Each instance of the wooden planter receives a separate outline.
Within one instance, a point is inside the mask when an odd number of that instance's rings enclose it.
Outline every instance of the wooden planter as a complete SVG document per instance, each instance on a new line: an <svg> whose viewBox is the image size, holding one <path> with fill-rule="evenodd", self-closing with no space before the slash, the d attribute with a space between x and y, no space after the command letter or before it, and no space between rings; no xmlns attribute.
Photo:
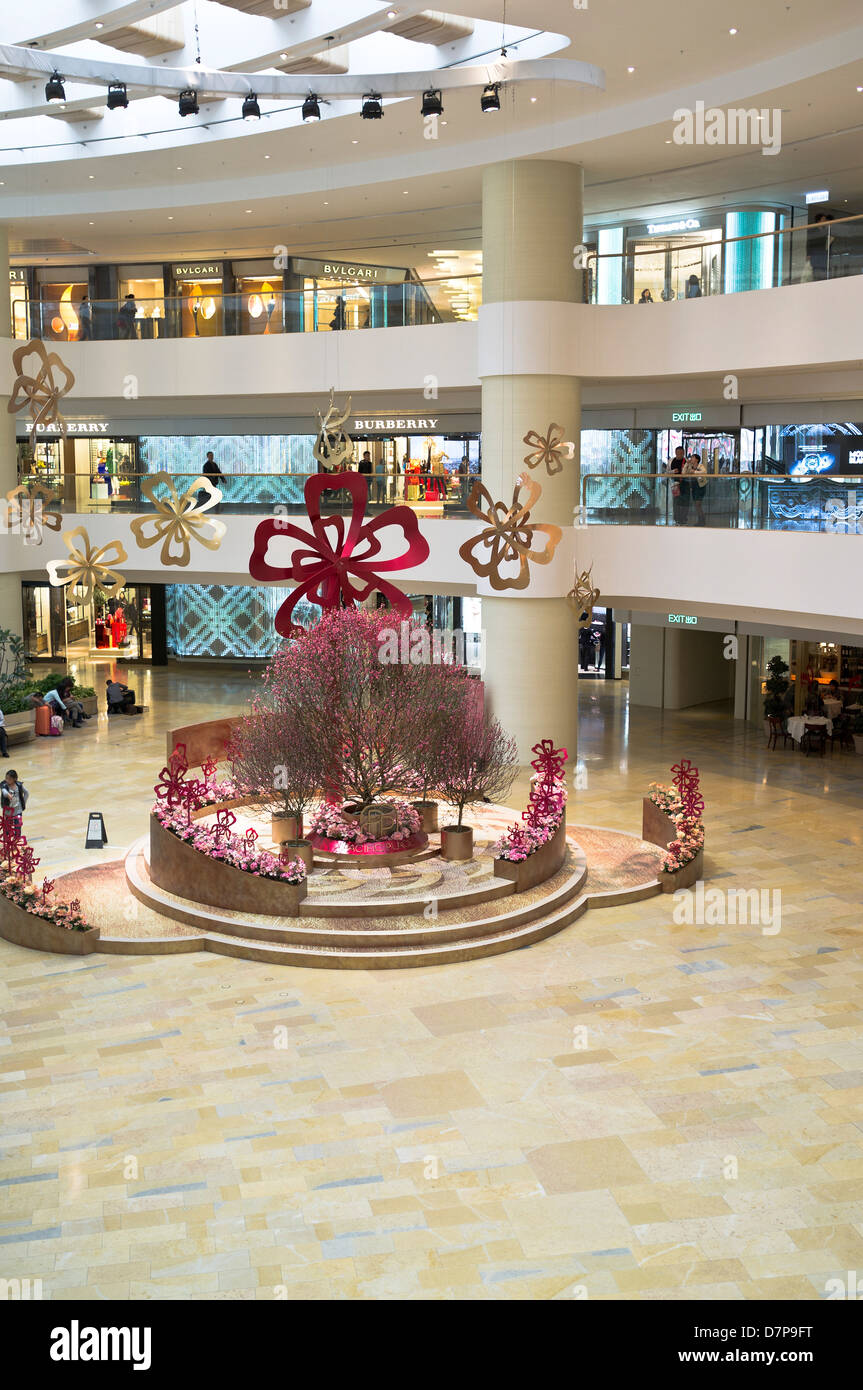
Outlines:
<svg viewBox="0 0 863 1390"><path fill-rule="evenodd" d="M643 804L642 839L647 842L654 844L664 849L676 838L677 831L674 823L671 818L661 811L649 798L644 797Z"/></svg>
<svg viewBox="0 0 863 1390"><path fill-rule="evenodd" d="M0 894L0 936L12 943L26 948L48 952L79 955L88 954L96 950L100 935L100 928L92 928L82 932L69 930L27 911Z"/></svg>
<svg viewBox="0 0 863 1390"><path fill-rule="evenodd" d="M35 737L35 709L4 716L8 744L32 741Z"/></svg>
<svg viewBox="0 0 863 1390"><path fill-rule="evenodd" d="M83 708L83 712L91 717L98 714L98 697L95 695L82 698L80 702Z"/></svg>
<svg viewBox="0 0 863 1390"><path fill-rule="evenodd" d="M445 860L451 862L469 862L473 856L473 831L472 827L446 826L441 829L441 857Z"/></svg>
<svg viewBox="0 0 863 1390"><path fill-rule="evenodd" d="M562 821L552 839L521 861L512 861L495 858L494 863L494 877L505 878L514 882L516 893L523 892L545 881L560 869L566 857L567 846L565 822Z"/></svg>
<svg viewBox="0 0 863 1390"><path fill-rule="evenodd" d="M280 816L273 815L271 822L271 836L273 844L278 845L288 842L301 840L303 835L302 817Z"/></svg>
<svg viewBox="0 0 863 1390"><path fill-rule="evenodd" d="M690 887L703 877L703 849L698 852L695 858L676 872L669 873L661 869L658 876L663 893L673 893L678 890Z"/></svg>
<svg viewBox="0 0 863 1390"><path fill-rule="evenodd" d="M247 872L203 854L165 828L155 816L150 816L150 878L153 883L182 898L211 906L279 916L298 916L300 903L307 895L307 883L292 884Z"/></svg>
<svg viewBox="0 0 863 1390"><path fill-rule="evenodd" d="M297 840L284 840L280 842L280 857L285 857L290 860L300 860L304 863L307 873L312 872L314 851L312 845L305 839Z"/></svg>
<svg viewBox="0 0 863 1390"><path fill-rule="evenodd" d="M438 803L434 801L423 801L419 800L410 803L420 816L421 828L425 833L434 833L438 831Z"/></svg>

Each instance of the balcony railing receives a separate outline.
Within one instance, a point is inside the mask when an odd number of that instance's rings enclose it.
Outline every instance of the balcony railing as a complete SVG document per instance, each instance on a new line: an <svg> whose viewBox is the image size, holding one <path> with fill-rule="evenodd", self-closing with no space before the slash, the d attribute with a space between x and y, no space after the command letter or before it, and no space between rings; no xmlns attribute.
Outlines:
<svg viewBox="0 0 863 1390"><path fill-rule="evenodd" d="M84 513L143 513L156 510L142 485L153 473L127 472L59 475L42 468L29 470L19 468L19 482L32 490L37 484L54 492L59 500L44 504L44 510L59 510L65 514ZM392 505L405 503L424 516L468 516L466 501L480 473L450 470L444 475L423 471L406 474L369 474L367 511L374 512ZM217 485L222 493L222 501L212 514L254 514L276 511L278 515L305 515L304 488L307 478L318 474L299 473L225 473ZM323 511L350 513L352 504L347 491L326 493ZM170 477L180 498L201 476L201 471L171 473ZM165 496L164 488L155 488L157 498Z"/></svg>
<svg viewBox="0 0 863 1390"><path fill-rule="evenodd" d="M650 303L702 297L859 275L863 270L863 215L730 237L717 233L715 239L688 240L692 234L681 235L686 221L657 224L655 243L635 250L605 253L584 250L583 257L586 274L585 299L592 304Z"/></svg>
<svg viewBox="0 0 863 1390"><path fill-rule="evenodd" d="M801 477L780 474L728 473L700 475L705 485L701 487L697 475L642 473L603 474L585 473L581 476L581 523L638 526L703 526L715 529L742 529L863 534L863 474Z"/></svg>
<svg viewBox="0 0 863 1390"><path fill-rule="evenodd" d="M205 292L193 295L148 298L88 299L82 312L82 296L58 301L14 300L12 306L13 336L19 340L37 336L50 341L74 341L241 336L270 336L300 332L345 331L369 328L396 327L474 319L481 299L482 275L367 286L348 282L299 290L275 291L269 294Z"/></svg>

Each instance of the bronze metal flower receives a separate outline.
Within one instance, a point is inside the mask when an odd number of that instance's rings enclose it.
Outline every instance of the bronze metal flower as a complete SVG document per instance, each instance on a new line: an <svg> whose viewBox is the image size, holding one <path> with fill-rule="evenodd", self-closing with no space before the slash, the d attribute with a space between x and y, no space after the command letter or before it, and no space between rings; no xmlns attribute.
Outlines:
<svg viewBox="0 0 863 1390"><path fill-rule="evenodd" d="M16 376L7 408L9 413L15 414L29 406L33 427L57 423L61 426L65 423L58 407L59 400L70 391L74 384L75 378L56 353L48 353L42 339L32 339L14 350L11 356Z"/></svg>
<svg viewBox="0 0 863 1390"><path fill-rule="evenodd" d="M157 472L142 482L142 490L156 509L156 516L136 517L130 524L139 548L149 548L162 540L161 563L166 566L188 566L190 559L190 541L195 540L210 550L217 550L226 532L226 524L205 514L222 500L222 492L203 475L194 480L182 495L178 494L173 478L167 472ZM160 487L167 488L168 496L159 496L155 490ZM208 494L203 502L198 498L201 492Z"/></svg>
<svg viewBox="0 0 863 1390"><path fill-rule="evenodd" d="M22 532L25 545L41 545L43 528L47 526L51 530L58 531L62 524L62 515L56 511L46 510L50 503L58 500L58 494L41 484L29 488L22 484L6 493L5 501L7 512L4 529Z"/></svg>
<svg viewBox="0 0 863 1390"><path fill-rule="evenodd" d="M592 619L593 609L600 597L600 590L591 584L592 565L591 568L576 575L573 587L566 595L567 600L575 613L577 618L577 627L582 628L590 626Z"/></svg>
<svg viewBox="0 0 863 1390"><path fill-rule="evenodd" d="M530 522L530 510L542 494L541 486L531 479L519 477L514 487L512 503L494 502L489 492L479 481L475 482L467 504L470 511L479 519L487 523L486 528L459 548L459 553L479 577L487 579L494 590L526 589L530 582L530 563L549 564L562 537L562 530L556 525ZM518 561L518 575L505 578L501 573L502 565ZM544 549L533 549L533 541L538 532L546 536ZM475 552L481 549L489 551L489 558L484 562ZM524 501L519 498L523 488L526 494ZM480 498L486 502L485 511L480 505Z"/></svg>
<svg viewBox="0 0 863 1390"><path fill-rule="evenodd" d="M96 586L100 587L109 598L114 597L125 585L125 577L112 567L124 563L128 558L122 543L117 539L97 548L91 544L86 528L79 527L63 533L62 538L69 552L69 558L50 561L46 567L52 586L61 587L80 585L84 588L82 600L85 604L91 601ZM73 543L76 539L80 540L80 548Z"/></svg>
<svg viewBox="0 0 863 1390"><path fill-rule="evenodd" d="M564 459L573 459L576 446L570 441L566 441L564 428L558 424L550 423L546 437L531 429L523 438L523 443L527 445L531 452L524 456L524 462L532 470L545 462L548 474L552 476L562 471Z"/></svg>

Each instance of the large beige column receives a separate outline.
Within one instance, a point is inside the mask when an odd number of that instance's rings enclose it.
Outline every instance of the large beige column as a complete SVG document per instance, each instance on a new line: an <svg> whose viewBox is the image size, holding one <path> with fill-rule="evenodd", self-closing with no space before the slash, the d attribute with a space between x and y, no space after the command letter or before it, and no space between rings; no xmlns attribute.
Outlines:
<svg viewBox="0 0 863 1390"><path fill-rule="evenodd" d="M583 171L580 166L555 160L506 161L486 168L483 180L483 305L509 301L577 302L581 297L582 273L573 267L574 249L582 240ZM527 762L531 745L544 736L569 749L571 768L576 759L578 651L576 619L564 598L533 598L526 596L482 597L483 621L486 637L486 683L490 707L518 742L522 759ZM564 427L564 438L576 444L576 456L552 477L543 466L529 474L544 490L532 513L532 520L572 527L578 495L580 420L580 385L571 375L542 375L482 377L482 480L496 501L511 502L516 478L526 472L524 436L532 429L544 437L551 422Z"/></svg>
<svg viewBox="0 0 863 1390"><path fill-rule="evenodd" d="M7 411L8 396L0 394L0 498L4 498L7 493L17 485L17 449L14 416ZM0 351L7 364L10 360L12 348L9 279L8 231L0 223ZM0 628L9 629L21 636L22 632L21 578L16 574L11 575L0 573Z"/></svg>

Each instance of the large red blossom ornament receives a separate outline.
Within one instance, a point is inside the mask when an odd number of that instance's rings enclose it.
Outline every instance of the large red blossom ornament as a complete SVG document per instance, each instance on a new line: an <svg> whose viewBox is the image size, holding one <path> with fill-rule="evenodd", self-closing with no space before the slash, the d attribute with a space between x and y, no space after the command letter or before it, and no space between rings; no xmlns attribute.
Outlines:
<svg viewBox="0 0 863 1390"><path fill-rule="evenodd" d="M224 808L216 812L216 823L213 828L214 834L217 841L223 839L230 840L232 833L231 827L236 823L236 816L230 809Z"/></svg>
<svg viewBox="0 0 863 1390"><path fill-rule="evenodd" d="M22 836L20 821L11 808L7 806L2 813L2 821L0 821L0 843L2 843L2 858L7 864L11 872L18 844Z"/></svg>
<svg viewBox="0 0 863 1390"><path fill-rule="evenodd" d="M297 585L276 615L275 628L283 637L299 636L305 629L293 623L292 614L298 602L305 598L326 610L359 605L375 591L381 592L399 616L408 621L413 614L409 598L381 575L381 571L395 571L414 567L429 558L429 544L421 533L415 513L406 505L392 506L366 521L367 480L364 474L344 472L332 475L314 475L307 480L304 491L311 532L280 517L264 519L256 529L249 569L253 579L272 582L293 580ZM348 491L353 503L350 518L339 515L322 517L320 509L322 493ZM298 542L288 567L273 566L266 560L270 540L276 536L287 536ZM390 527L401 529L407 547L402 554L380 561L382 546L379 533Z"/></svg>
<svg viewBox="0 0 863 1390"><path fill-rule="evenodd" d="M154 789L157 799L165 802L166 809L170 810L177 807L184 801L186 764L177 760L173 754L167 766L163 767L160 772Z"/></svg>
<svg viewBox="0 0 863 1390"><path fill-rule="evenodd" d="M561 778L564 772L564 764L568 756L567 749L555 749L551 739L544 739L532 747L531 751L536 756L530 765L540 776L540 780L545 781Z"/></svg>

